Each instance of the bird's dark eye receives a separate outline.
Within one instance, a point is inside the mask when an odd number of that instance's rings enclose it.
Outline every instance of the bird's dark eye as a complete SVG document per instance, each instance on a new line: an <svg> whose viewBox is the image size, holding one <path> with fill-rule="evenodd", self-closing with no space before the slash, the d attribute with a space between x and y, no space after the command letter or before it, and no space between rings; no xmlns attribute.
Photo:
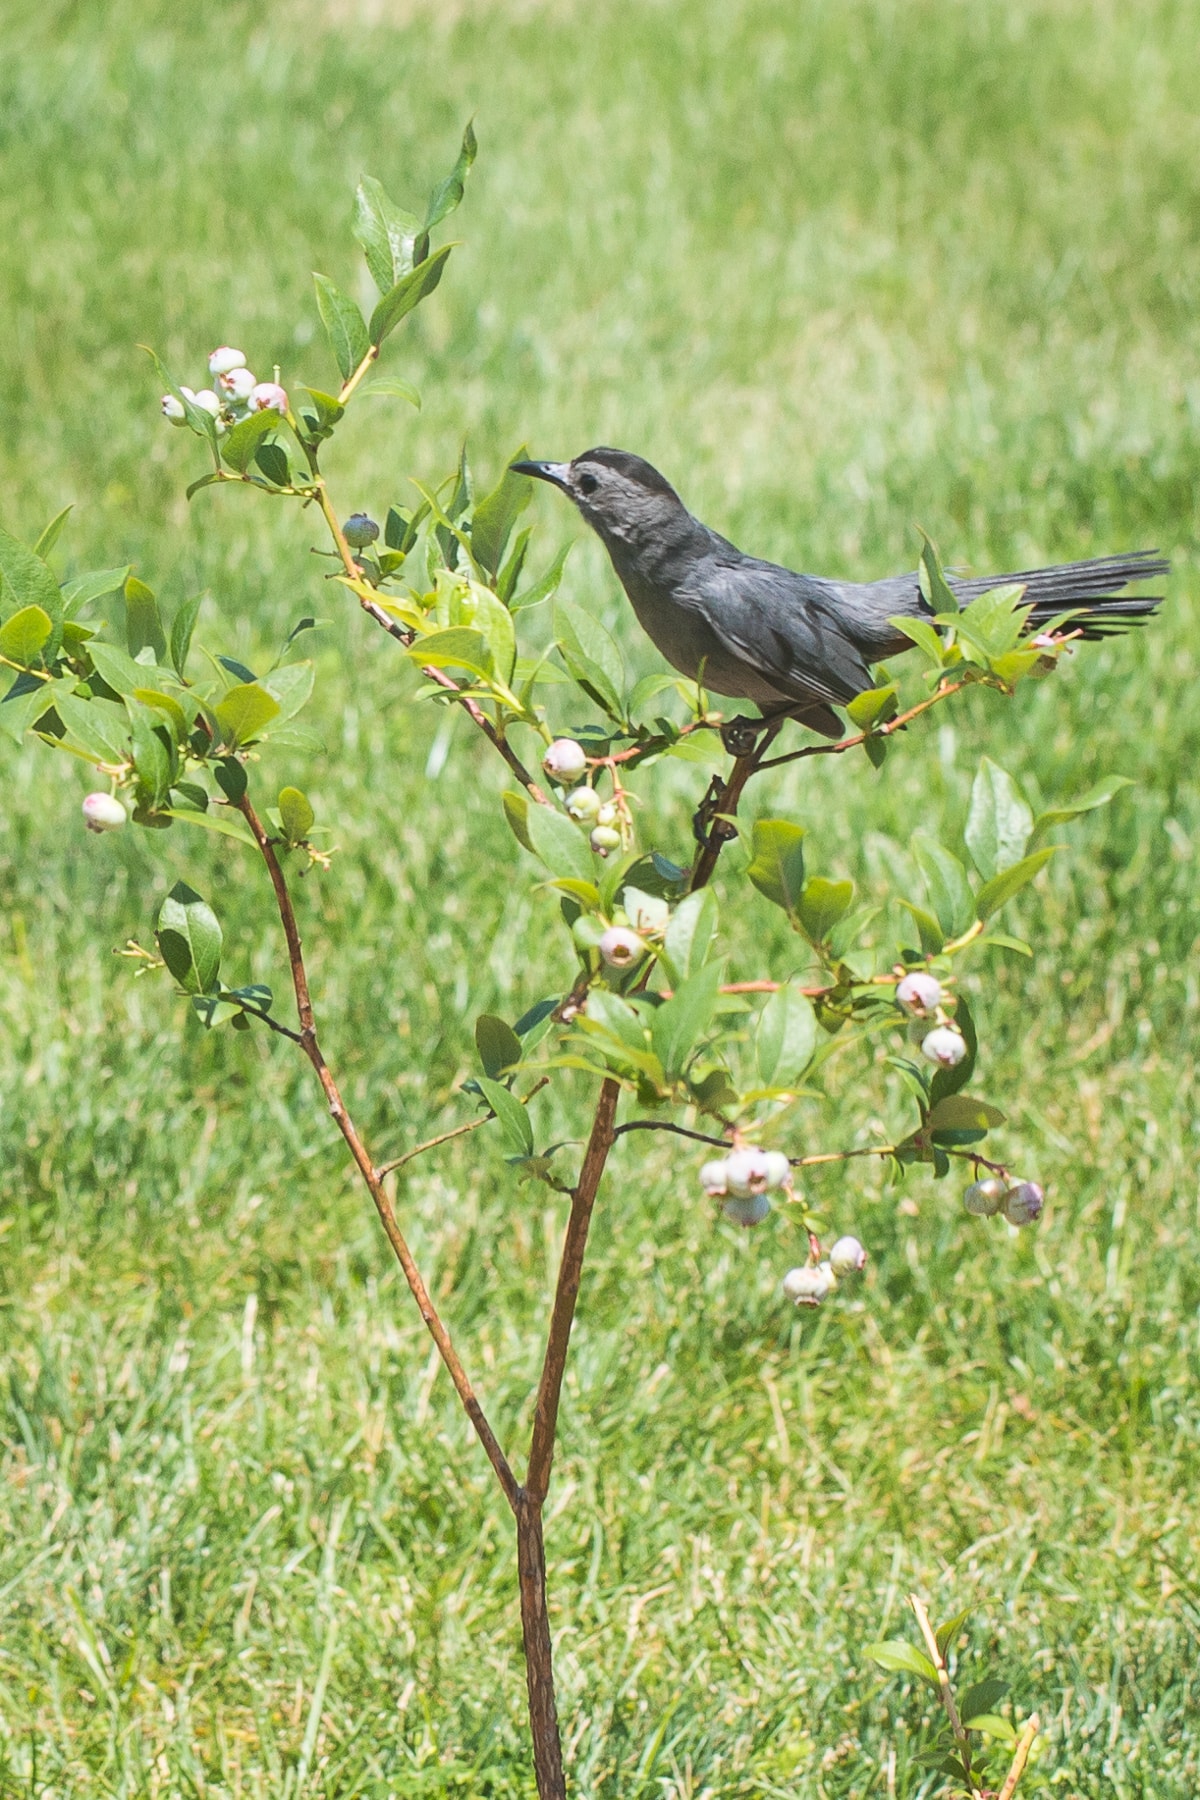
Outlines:
<svg viewBox="0 0 1200 1800"><path fill-rule="evenodd" d="M599 484L596 477L588 473L581 473L577 479L578 490L585 495L591 495L596 491Z"/></svg>

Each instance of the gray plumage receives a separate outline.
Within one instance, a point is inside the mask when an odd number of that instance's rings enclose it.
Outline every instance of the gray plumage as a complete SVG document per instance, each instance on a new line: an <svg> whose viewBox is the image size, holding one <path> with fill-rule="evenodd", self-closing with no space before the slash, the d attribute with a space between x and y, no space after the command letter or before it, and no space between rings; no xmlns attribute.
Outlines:
<svg viewBox="0 0 1200 1800"><path fill-rule="evenodd" d="M599 446L566 463L521 462L513 469L550 482L565 492L603 541L640 624L673 667L718 694L756 702L767 711L786 709L805 725L828 736L841 736L842 727L832 709L874 685L872 665L912 647L889 621L892 616L930 616L915 573L868 583L851 583L798 573L746 554L691 515L663 475L635 454ZM1153 550L1027 571L949 582L963 604L1000 584L1022 583L1031 631L1063 611L1079 611L1071 626L1088 638L1109 635L1146 621L1162 597L1124 595L1128 583L1165 576L1170 565Z"/></svg>

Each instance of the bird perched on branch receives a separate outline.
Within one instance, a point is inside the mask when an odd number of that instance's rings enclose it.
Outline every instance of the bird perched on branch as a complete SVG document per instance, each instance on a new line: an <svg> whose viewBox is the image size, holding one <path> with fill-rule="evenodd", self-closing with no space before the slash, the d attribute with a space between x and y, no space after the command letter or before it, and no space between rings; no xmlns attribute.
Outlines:
<svg viewBox="0 0 1200 1800"><path fill-rule="evenodd" d="M913 646L890 620L897 616L930 616L916 573L861 584L801 574L746 554L691 515L667 480L642 457L616 449L598 446L565 463L521 461L512 469L548 482L565 492L602 540L640 623L673 667L718 694L756 702L767 713L786 713L824 736L839 737L843 729L832 709L875 685L870 666ZM1166 576L1170 565L1153 550L948 583L962 605L1000 584L1021 583L1031 632L1063 612L1074 612L1070 628L1086 638L1104 637L1144 622L1159 606L1162 596L1128 596L1128 584Z"/></svg>

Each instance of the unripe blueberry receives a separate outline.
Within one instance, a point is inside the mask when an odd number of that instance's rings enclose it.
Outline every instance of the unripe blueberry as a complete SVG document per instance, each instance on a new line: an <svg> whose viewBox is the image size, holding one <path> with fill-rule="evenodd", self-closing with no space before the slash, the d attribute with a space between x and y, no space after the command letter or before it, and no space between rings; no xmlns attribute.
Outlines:
<svg viewBox="0 0 1200 1800"><path fill-rule="evenodd" d="M224 399L236 403L245 403L257 385L257 379L249 369L241 366L221 374L217 378L217 387Z"/></svg>
<svg viewBox="0 0 1200 1800"><path fill-rule="evenodd" d="M253 386L246 402L251 413L273 410L282 416L287 415L289 404L287 393L280 384L273 382L260 382ZM374 535L379 535L377 526Z"/></svg>
<svg viewBox="0 0 1200 1800"><path fill-rule="evenodd" d="M610 851L620 849L622 840L619 831L607 825L597 825L590 834L590 847L603 857L608 855Z"/></svg>
<svg viewBox="0 0 1200 1800"><path fill-rule="evenodd" d="M193 395L188 395L194 404L214 417L220 412L222 404L216 393L211 390L201 390Z"/></svg>
<svg viewBox="0 0 1200 1800"><path fill-rule="evenodd" d="M574 790L565 801L567 813L579 824L595 822L601 808L600 796L590 787L584 786Z"/></svg>
<svg viewBox="0 0 1200 1800"><path fill-rule="evenodd" d="M723 1159L708 1162L701 1167L699 1176L701 1184L710 1196L724 1195L727 1191L727 1162Z"/></svg>
<svg viewBox="0 0 1200 1800"><path fill-rule="evenodd" d="M944 1068L953 1068L960 1064L967 1054L967 1047L964 1039L958 1031L948 1026L939 1026L930 1031L922 1041L921 1052L930 1061Z"/></svg>
<svg viewBox="0 0 1200 1800"><path fill-rule="evenodd" d="M645 954L645 945L638 935L625 927L610 927L601 936L598 947L602 958L608 966L622 970L630 967Z"/></svg>
<svg viewBox="0 0 1200 1800"><path fill-rule="evenodd" d="M173 393L162 396L161 407L163 417L173 424L180 425L186 423L186 417L184 405Z"/></svg>
<svg viewBox="0 0 1200 1800"><path fill-rule="evenodd" d="M810 1264L793 1269L786 1274L782 1284L785 1295L797 1304L817 1305L836 1287L836 1280L828 1262L815 1266Z"/></svg>
<svg viewBox="0 0 1200 1800"><path fill-rule="evenodd" d="M631 889L625 889L624 903L632 926L641 933L661 932L669 922L670 910L668 903L662 898Z"/></svg>
<svg viewBox="0 0 1200 1800"><path fill-rule="evenodd" d="M618 818L618 810L615 804L610 801L601 804L597 814L597 823L603 826L610 826L616 823Z"/></svg>
<svg viewBox="0 0 1200 1800"><path fill-rule="evenodd" d="M88 829L98 833L117 829L127 824L127 813L121 802L109 793L99 791L88 794L82 802L82 811L85 824Z"/></svg>
<svg viewBox="0 0 1200 1800"><path fill-rule="evenodd" d="M765 1194L756 1194L746 1198L732 1197L726 1200L723 1209L724 1214L731 1222L746 1227L751 1227L762 1222L771 1211L771 1204Z"/></svg>
<svg viewBox="0 0 1200 1800"><path fill-rule="evenodd" d="M991 1176L976 1181L964 1192L963 1201L965 1209L975 1216L992 1217L1002 1209L1009 1190L1009 1183L1001 1177Z"/></svg>
<svg viewBox="0 0 1200 1800"><path fill-rule="evenodd" d="M766 1187L768 1191L779 1189L787 1185L791 1173L789 1160L784 1153L776 1151L768 1151L763 1154L766 1167Z"/></svg>
<svg viewBox="0 0 1200 1800"><path fill-rule="evenodd" d="M575 781L584 774L587 767L587 757L582 745L573 739L559 738L552 743L543 757L542 766L547 775L556 780L564 782Z"/></svg>
<svg viewBox="0 0 1200 1800"><path fill-rule="evenodd" d="M757 1147L735 1150L726 1161L728 1191L736 1197L743 1198L764 1193L769 1185L770 1164L767 1155Z"/></svg>
<svg viewBox="0 0 1200 1800"><path fill-rule="evenodd" d="M936 978L926 972L914 971L903 978L897 985L895 998L907 1014L913 1017L922 1018L934 1014L942 1000L943 990Z"/></svg>
<svg viewBox="0 0 1200 1800"><path fill-rule="evenodd" d="M831 1249L829 1257L829 1265L835 1277L841 1277L861 1272L867 1261L866 1249L856 1237L847 1235L836 1241Z"/></svg>
<svg viewBox="0 0 1200 1800"><path fill-rule="evenodd" d="M246 366L246 357L240 350L227 346L222 346L212 352L208 359L208 366L212 376L219 377Z"/></svg>
<svg viewBox="0 0 1200 1800"><path fill-rule="evenodd" d="M368 514L359 512L352 515L346 520L342 528L347 544L354 549L365 548L377 540L379 533L379 526Z"/></svg>
<svg viewBox="0 0 1200 1800"><path fill-rule="evenodd" d="M1022 1182L1011 1188L1004 1199L1003 1210L1006 1220L1015 1227L1035 1222L1040 1217L1044 1204L1044 1192L1039 1184L1032 1182Z"/></svg>

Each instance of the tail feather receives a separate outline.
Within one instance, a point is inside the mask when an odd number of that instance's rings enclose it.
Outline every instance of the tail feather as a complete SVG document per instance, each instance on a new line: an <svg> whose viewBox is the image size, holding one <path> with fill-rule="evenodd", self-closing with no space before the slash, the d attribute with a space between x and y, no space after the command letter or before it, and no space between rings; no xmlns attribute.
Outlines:
<svg viewBox="0 0 1200 1800"><path fill-rule="evenodd" d="M1071 627L1090 639L1118 634L1145 623L1162 604L1163 595L1131 596L1120 592L1131 583L1165 578L1171 566L1156 550L1087 560L1039 569L965 580L952 578L949 585L964 604L1001 585L1023 584L1031 627L1041 624L1066 611L1074 614Z"/></svg>

